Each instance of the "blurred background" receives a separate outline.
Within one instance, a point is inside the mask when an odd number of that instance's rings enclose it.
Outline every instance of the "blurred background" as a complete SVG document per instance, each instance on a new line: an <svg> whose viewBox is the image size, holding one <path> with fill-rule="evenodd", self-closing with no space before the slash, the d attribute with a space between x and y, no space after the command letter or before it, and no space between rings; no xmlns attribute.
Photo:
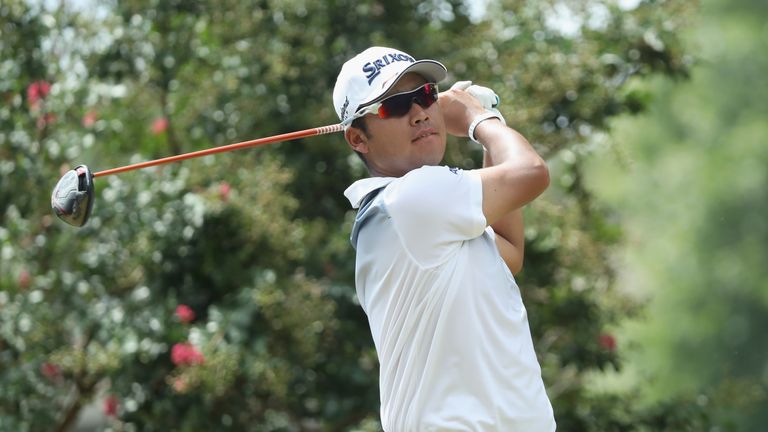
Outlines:
<svg viewBox="0 0 768 432"><path fill-rule="evenodd" d="M768 423L768 144L768 4L763 0L356 0L240 0L62 1L4 0L0 6L0 431L378 431L378 365L366 321L354 294L354 254L348 239L354 214L341 192L366 171L337 133L96 179L97 198L90 222L79 230L53 217L48 196L62 174L80 163L94 170L337 122L330 94L344 60L373 44L385 45L444 62L451 73L442 87L467 79L499 92L506 122L522 132L549 161L553 186L526 210L526 264L518 279L560 431L763 431ZM450 139L446 163L472 169L481 164L481 150L464 139Z"/></svg>

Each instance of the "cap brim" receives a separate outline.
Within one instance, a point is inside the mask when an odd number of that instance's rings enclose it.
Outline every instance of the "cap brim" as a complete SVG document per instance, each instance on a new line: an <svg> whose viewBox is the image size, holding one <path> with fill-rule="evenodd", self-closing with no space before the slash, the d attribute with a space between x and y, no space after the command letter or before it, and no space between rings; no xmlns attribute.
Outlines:
<svg viewBox="0 0 768 432"><path fill-rule="evenodd" d="M403 70L393 79L376 95L372 95L364 101L359 104L357 110L384 99L389 90L397 84L402 77L409 73L416 73L422 76L429 82L440 83L447 75L447 69L442 63L432 60L418 60L411 64Z"/></svg>

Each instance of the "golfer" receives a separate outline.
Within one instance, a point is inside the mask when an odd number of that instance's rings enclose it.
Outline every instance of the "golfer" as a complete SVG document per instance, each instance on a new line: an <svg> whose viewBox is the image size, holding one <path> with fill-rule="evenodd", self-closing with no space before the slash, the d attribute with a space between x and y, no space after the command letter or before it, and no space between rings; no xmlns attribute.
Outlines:
<svg viewBox="0 0 768 432"><path fill-rule="evenodd" d="M363 159L371 177L354 182L344 193L358 211L350 239L356 250L356 293L367 316L380 363L381 420L385 432L431 431L473 431L534 432L555 430L555 422L532 342L526 311L513 275L522 268L524 244L521 208L542 193L550 183L546 164L522 136L505 125L498 111L491 111L469 92L455 87L438 95L437 83L446 77L446 67L434 60L418 60L393 48L371 47L343 64L333 94L335 109L345 127L345 141ZM439 165L444 157L447 134L473 139L486 149L483 169L465 170Z"/></svg>

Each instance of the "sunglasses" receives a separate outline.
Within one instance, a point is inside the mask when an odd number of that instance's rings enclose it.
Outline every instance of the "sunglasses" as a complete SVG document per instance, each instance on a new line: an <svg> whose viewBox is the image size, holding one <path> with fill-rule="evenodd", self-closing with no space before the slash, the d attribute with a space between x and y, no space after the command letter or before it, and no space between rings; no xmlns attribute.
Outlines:
<svg viewBox="0 0 768 432"><path fill-rule="evenodd" d="M427 83L411 91L395 94L388 97L378 102L365 107L356 113L354 119L369 114L377 114L380 118L385 119L405 116L410 110L414 102L424 108L428 108L438 100L438 88L436 83Z"/></svg>

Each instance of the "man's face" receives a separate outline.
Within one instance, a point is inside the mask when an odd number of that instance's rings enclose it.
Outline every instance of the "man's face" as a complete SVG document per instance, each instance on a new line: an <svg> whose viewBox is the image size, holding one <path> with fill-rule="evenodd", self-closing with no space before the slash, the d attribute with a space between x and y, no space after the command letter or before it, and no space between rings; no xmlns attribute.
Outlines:
<svg viewBox="0 0 768 432"><path fill-rule="evenodd" d="M348 139L352 147L364 154L373 175L398 177L424 165L437 165L443 160L446 144L446 130L439 104L435 103L425 108L414 102L405 116L382 119L372 113L365 117L368 133L361 136L348 135ZM408 73L388 92L386 96L413 90L425 84L426 80L418 74Z"/></svg>

